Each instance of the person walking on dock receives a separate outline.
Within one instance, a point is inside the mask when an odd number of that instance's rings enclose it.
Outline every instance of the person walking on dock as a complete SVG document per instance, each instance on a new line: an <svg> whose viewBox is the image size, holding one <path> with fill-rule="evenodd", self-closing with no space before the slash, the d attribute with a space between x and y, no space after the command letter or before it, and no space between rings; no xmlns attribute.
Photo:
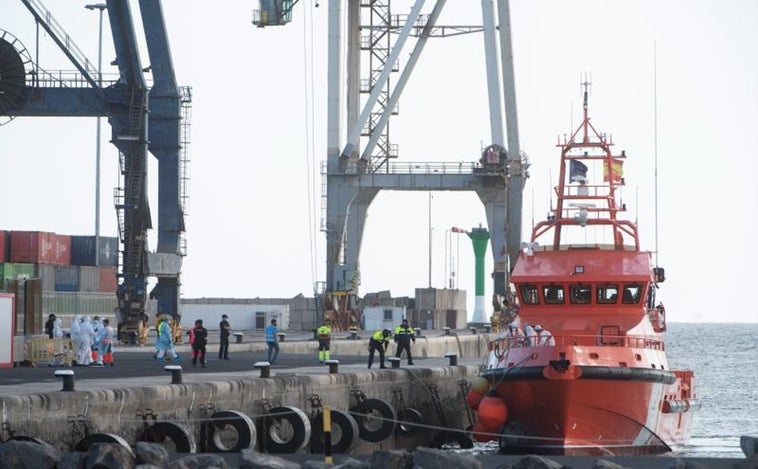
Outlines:
<svg viewBox="0 0 758 469"><path fill-rule="evenodd" d="M370 369L373 363L375 350L379 352L380 366L381 369L386 368L384 360L385 358L385 353L392 335L391 329L385 329L376 331L369 340L369 345L368 349L369 353L368 362L368 368Z"/></svg>
<svg viewBox="0 0 758 469"><path fill-rule="evenodd" d="M410 346L411 342L415 343L415 333L413 328L409 324L407 319L403 319L401 325L395 329L394 338L396 345L396 357L400 358L403 350L406 350L406 356L408 361L408 365L413 365L412 355Z"/></svg>
<svg viewBox="0 0 758 469"><path fill-rule="evenodd" d="M113 346L112 348L114 333L113 329L110 325L108 318L102 320L101 335L100 346L101 360L104 365L114 366L113 351Z"/></svg>
<svg viewBox="0 0 758 469"><path fill-rule="evenodd" d="M278 356L279 352L279 347L277 333L277 321L275 318L270 320L270 325L266 327L265 332L265 337L267 345L267 355L268 361L270 365L274 365Z"/></svg>
<svg viewBox="0 0 758 469"><path fill-rule="evenodd" d="M319 363L323 364L326 360L330 360L330 352L331 330L327 320L322 325L317 328L317 337L319 346L318 349L318 353Z"/></svg>
<svg viewBox="0 0 758 469"><path fill-rule="evenodd" d="M229 322L227 321L228 317L226 314L222 314L222 319L219 325L220 327L220 343L218 359L229 360L228 354L229 344L229 339L231 332L231 327Z"/></svg>
<svg viewBox="0 0 758 469"><path fill-rule="evenodd" d="M204 328L202 319L196 319L194 328L192 329L192 335L193 339L192 344L192 364L194 368L199 360L201 367L206 367L206 355L207 335L208 333L206 328Z"/></svg>
<svg viewBox="0 0 758 469"><path fill-rule="evenodd" d="M159 322L156 329L158 334L155 345L156 351L156 355L153 357L158 361L163 361L164 354L168 354L174 360L178 361L179 357L175 350L172 338L172 331L170 324L171 318L165 315L159 317Z"/></svg>

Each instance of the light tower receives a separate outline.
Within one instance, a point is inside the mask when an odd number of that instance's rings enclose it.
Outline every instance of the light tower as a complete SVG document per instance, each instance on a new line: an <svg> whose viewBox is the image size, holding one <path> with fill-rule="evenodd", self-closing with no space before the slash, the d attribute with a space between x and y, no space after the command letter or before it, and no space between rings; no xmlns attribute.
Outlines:
<svg viewBox="0 0 758 469"><path fill-rule="evenodd" d="M489 231L481 226L477 228L472 228L469 232L455 227L451 230L457 233L465 232L472 241L475 257L475 306L471 324L478 325L489 324L484 293L484 263L490 237Z"/></svg>

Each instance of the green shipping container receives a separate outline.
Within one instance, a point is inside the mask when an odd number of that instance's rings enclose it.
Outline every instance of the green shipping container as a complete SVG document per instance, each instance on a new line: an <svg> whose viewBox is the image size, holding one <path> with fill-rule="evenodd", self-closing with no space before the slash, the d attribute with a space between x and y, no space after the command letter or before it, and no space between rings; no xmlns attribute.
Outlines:
<svg viewBox="0 0 758 469"><path fill-rule="evenodd" d="M2 263L0 266L0 286L3 291L7 291L8 283L7 285L7 280L11 280L21 278L35 278L35 264L25 263Z"/></svg>

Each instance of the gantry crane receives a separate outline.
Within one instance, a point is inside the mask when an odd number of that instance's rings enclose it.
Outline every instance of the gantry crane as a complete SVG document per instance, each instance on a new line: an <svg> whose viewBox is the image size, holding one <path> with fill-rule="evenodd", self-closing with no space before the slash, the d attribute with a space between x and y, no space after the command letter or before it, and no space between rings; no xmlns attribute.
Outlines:
<svg viewBox="0 0 758 469"><path fill-rule="evenodd" d="M487 0L481 1L483 24L475 26L444 26L436 23L447 0L436 0L430 14L421 14L425 0L404 1L412 4L409 14L392 14L392 0L327 0L329 28L328 51L327 161L324 167L326 218L321 222L327 241L325 298L357 293L360 280L359 257L367 210L380 190L416 190L475 191L485 207L494 261L494 294L508 297L509 259L517 259L521 241L522 192L528 173L528 158L519 150L509 6L506 0ZM390 142L388 121L397 112L399 98L428 40L438 38L481 32L484 38L492 144L483 151L482 160L462 163L427 163L395 164L391 161L399 157L398 146ZM254 12L253 21L258 27L284 25L291 21L291 9L298 1L276 0L259 0L260 10ZM398 65L406 40L415 36L416 42L404 67ZM502 155L504 160L490 166L485 159L491 154ZM507 117L507 152L501 113L503 103ZM344 139L341 114L347 111L347 127ZM486 323L488 318L475 316L473 323ZM397 71L400 76L393 82L390 77ZM347 74L343 75L342 64L345 58Z"/></svg>
<svg viewBox="0 0 758 469"><path fill-rule="evenodd" d="M50 36L79 73L71 76L51 72L32 62L21 43L7 32L0 37L0 116L107 117L112 129L111 142L119 151L120 183L114 192L120 242L118 281L117 285L119 337L124 342L135 342L146 337L147 278L154 275L158 281L148 295L157 301L157 314L168 314L176 318L180 316L179 297L181 262L185 253L183 243L188 157L188 131L191 96L189 89L177 86L160 0L140 0L139 4L150 63L146 68L142 64L128 0L105 0L115 50L118 79L106 82L40 0L21 0L37 22ZM158 159L158 244L155 252L148 251L147 232L152 228L151 213L147 195L147 155L149 151ZM152 85L148 84L143 74L152 71Z"/></svg>

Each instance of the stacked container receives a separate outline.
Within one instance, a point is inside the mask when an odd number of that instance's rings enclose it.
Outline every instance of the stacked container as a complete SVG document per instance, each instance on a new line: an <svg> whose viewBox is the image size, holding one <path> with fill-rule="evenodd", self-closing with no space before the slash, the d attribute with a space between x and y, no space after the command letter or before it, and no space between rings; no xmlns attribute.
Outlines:
<svg viewBox="0 0 758 469"><path fill-rule="evenodd" d="M117 303L116 294L117 282L116 277L118 261L118 238L112 237L72 236L40 231L0 231L0 289L17 294L17 332L24 335L44 333L44 323L49 314L55 314L63 320L63 328L67 330L74 315L108 317L113 319Z"/></svg>

